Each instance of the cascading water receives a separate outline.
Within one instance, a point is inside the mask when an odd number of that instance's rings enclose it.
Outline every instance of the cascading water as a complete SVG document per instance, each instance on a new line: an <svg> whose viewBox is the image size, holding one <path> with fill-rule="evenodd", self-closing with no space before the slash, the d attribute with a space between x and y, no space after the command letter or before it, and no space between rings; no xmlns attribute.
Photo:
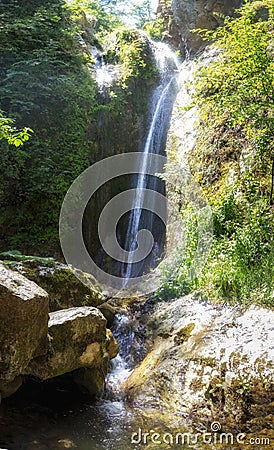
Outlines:
<svg viewBox="0 0 274 450"><path fill-rule="evenodd" d="M94 70L95 80L101 93L107 93L107 88L111 86L117 78L117 74L115 66L110 64L106 64L104 61L103 55L97 48L93 46L89 46L88 50L90 54L94 59Z"/></svg>
<svg viewBox="0 0 274 450"><path fill-rule="evenodd" d="M149 156L151 153L160 154L164 152L165 143L174 100L177 92L177 76L179 69L179 61L166 44L150 42L154 53L157 66L160 76L160 85L155 89L151 106L151 121L143 149L143 156L140 167L135 168L138 173L136 191L129 219L125 242L125 247L129 252L128 261L124 263L122 273L125 280L125 287L129 278L139 276L146 270L154 267L158 259L163 248L164 232L162 230L154 240L154 244L151 252L147 259L138 264L133 263L132 257L133 253L137 246L137 236L142 226L153 234L155 224L155 219L152 213L142 210L144 204L147 189L160 190L159 181L146 175L150 160Z"/></svg>

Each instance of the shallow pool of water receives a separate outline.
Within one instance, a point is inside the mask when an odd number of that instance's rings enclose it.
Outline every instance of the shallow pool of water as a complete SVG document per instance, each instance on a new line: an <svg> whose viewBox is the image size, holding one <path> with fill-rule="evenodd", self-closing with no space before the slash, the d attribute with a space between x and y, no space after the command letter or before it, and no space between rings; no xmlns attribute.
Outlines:
<svg viewBox="0 0 274 450"><path fill-rule="evenodd" d="M36 450L71 448L76 448L80 450L91 450L95 449L104 450L124 450L130 448L130 444L133 422L139 422L137 411L133 415L125 406L122 400L99 400L93 402L73 388L67 389L61 389L53 383L48 383L42 388L34 383L30 383L13 396L3 402L0 408L0 448L11 450Z"/></svg>

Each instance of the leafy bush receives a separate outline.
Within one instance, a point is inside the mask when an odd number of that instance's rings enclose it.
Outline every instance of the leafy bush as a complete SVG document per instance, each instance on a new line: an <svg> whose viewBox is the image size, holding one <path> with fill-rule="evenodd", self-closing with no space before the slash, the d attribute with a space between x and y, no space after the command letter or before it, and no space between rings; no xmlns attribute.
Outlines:
<svg viewBox="0 0 274 450"><path fill-rule="evenodd" d="M8 143L13 145L17 147L21 146L24 142L28 141L31 135L32 131L30 128L26 128L26 127L22 130L17 130L14 126L14 121L11 119L4 117L2 112L0 110L0 140L5 139Z"/></svg>
<svg viewBox="0 0 274 450"><path fill-rule="evenodd" d="M0 1L0 42L1 72L0 87L0 107L10 119L0 118L0 138L5 137L17 145L24 140L25 146L16 148L11 147L5 139L1 140L0 161L0 223L1 249L18 248L23 252L60 255L58 230L59 214L63 199L71 183L92 162L128 146L128 134L132 134L130 144L135 143L138 130L135 123L139 116L145 117L149 93L156 76L156 70L151 57L147 40L136 31L123 28L116 14L108 12L99 1L31 0L27 2L20 0ZM108 55L120 71L116 84L100 93L94 79L94 60L90 49L94 46L101 50L109 34L115 37ZM26 125L34 131L31 139L27 142L31 129L24 129ZM14 123L9 120L14 121L22 133L12 128ZM119 132L127 123L129 128L123 133ZM132 91L138 85L138 89L133 100Z"/></svg>
<svg viewBox="0 0 274 450"><path fill-rule="evenodd" d="M107 36L107 41L104 45L108 44L108 49L106 55L107 61L120 65L121 75L118 81L123 87L127 86L129 82L133 79L141 78L146 80L156 78L158 74L149 43L147 38L141 34L137 30L124 27L118 27L113 33Z"/></svg>
<svg viewBox="0 0 274 450"><path fill-rule="evenodd" d="M26 123L34 132L31 139L22 148L14 149L2 139L1 144L0 226L1 242L2 248L12 247L38 252L46 246L48 252L57 252L59 247L58 229L59 213L63 198L68 188L73 181L89 164L95 150L88 130L103 105L98 95L95 82L90 73L79 40L80 24L75 22L75 9L67 7L65 2L56 0L30 1L27 6L22 0L0 4L0 16L4 25L0 30L1 80L0 84L1 102L0 106L22 129ZM20 136L9 128L12 124L2 120L5 132L10 131L16 145L20 139L25 141L29 136L29 129L24 130ZM92 34L88 37L92 40Z"/></svg>

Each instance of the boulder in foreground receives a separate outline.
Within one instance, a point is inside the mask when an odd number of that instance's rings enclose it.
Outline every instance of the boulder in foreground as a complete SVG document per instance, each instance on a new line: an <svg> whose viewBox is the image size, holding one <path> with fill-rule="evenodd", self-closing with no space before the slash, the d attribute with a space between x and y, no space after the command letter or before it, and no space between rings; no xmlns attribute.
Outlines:
<svg viewBox="0 0 274 450"><path fill-rule="evenodd" d="M47 353L48 345L48 324L49 302L47 293L33 282L28 280L20 274L10 270L0 263L0 390L2 397L9 395L20 386L20 375L24 373L30 361L38 355L42 355Z"/></svg>

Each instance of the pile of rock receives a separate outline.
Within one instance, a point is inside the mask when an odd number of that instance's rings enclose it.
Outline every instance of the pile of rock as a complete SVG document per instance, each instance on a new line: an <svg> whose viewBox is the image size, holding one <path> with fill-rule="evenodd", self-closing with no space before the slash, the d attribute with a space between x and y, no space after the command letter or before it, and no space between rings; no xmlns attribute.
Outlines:
<svg viewBox="0 0 274 450"><path fill-rule="evenodd" d="M104 303L105 299L98 287L82 285L69 268L58 263L42 264L32 261L21 263L10 263L13 271L5 263L0 263L0 392L1 398L9 396L15 392L27 377L33 376L42 381L72 372L74 380L93 395L99 394L103 387L110 359L116 356L118 352L118 346L111 332L107 328L107 320L96 306ZM25 277L22 273L26 274L30 278L37 280L42 287ZM60 304L64 309L55 310Z"/></svg>

